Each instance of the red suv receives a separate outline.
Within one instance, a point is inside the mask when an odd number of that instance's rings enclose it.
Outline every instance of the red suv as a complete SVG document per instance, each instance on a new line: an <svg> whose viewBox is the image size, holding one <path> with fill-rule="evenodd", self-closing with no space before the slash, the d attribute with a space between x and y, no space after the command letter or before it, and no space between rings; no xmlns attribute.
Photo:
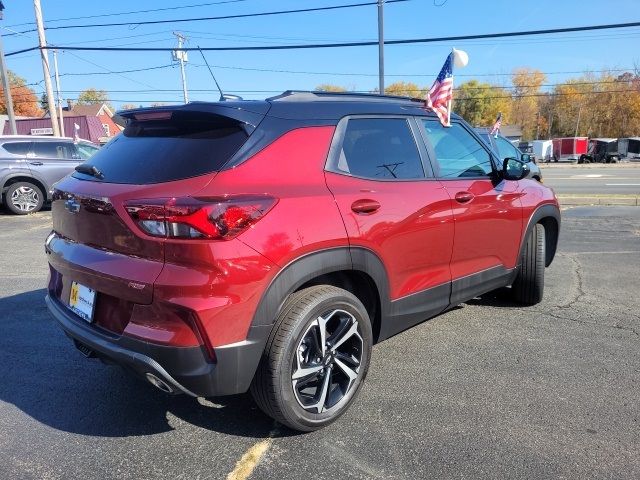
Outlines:
<svg viewBox="0 0 640 480"><path fill-rule="evenodd" d="M52 205L54 227L46 242L50 273L47 301L50 311L81 352L126 367L163 391L206 397L250 391L263 412L295 430L310 431L326 425L341 415L353 401L367 373L373 344L485 292L510 285L516 299L528 305L542 300L544 269L554 259L560 224L559 206L552 190L527 177L527 166L517 159L497 159L466 122L454 115L447 129L418 100L370 95L287 92L264 101L227 101L124 111L126 130L56 186Z"/></svg>

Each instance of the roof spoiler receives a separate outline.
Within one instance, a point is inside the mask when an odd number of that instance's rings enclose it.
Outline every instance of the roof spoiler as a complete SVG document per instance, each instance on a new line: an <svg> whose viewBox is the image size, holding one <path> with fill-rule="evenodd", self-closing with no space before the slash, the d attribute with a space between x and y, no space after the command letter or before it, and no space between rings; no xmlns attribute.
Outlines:
<svg viewBox="0 0 640 480"><path fill-rule="evenodd" d="M269 110L270 104L266 102L254 102L237 100L241 98L226 94L227 99L223 102L192 102L182 105L141 108L119 111L114 115L113 120L118 124L125 127L129 121L136 120L140 121L169 119L173 114L178 112L182 115L195 114L208 114L227 117L239 121L248 131L253 131Z"/></svg>

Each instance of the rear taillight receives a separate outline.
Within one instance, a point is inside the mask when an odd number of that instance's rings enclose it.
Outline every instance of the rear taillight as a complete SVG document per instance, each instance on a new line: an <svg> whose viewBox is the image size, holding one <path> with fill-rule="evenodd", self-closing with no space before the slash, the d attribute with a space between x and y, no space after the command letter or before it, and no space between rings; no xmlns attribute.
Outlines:
<svg viewBox="0 0 640 480"><path fill-rule="evenodd" d="M129 201L125 203L125 209L143 232L151 236L171 238L227 240L233 238L254 224L272 208L278 202L275 198L267 196L243 196L212 198L178 198Z"/></svg>

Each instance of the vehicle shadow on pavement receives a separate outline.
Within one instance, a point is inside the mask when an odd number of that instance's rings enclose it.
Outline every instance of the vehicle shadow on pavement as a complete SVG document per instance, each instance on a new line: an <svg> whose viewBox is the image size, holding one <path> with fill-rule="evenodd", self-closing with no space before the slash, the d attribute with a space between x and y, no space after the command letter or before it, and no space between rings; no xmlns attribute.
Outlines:
<svg viewBox="0 0 640 480"><path fill-rule="evenodd" d="M501 288L484 294L465 302L470 305L510 308L516 308L524 306L513 299L511 289L509 288Z"/></svg>
<svg viewBox="0 0 640 480"><path fill-rule="evenodd" d="M85 359L50 316L44 302L45 288L0 299L0 364L4 372L0 377L0 402L12 404L35 420L58 430L90 436L119 437L149 435L180 429L183 422L213 431L241 436L262 438L274 435L273 428L274 422L260 411L247 394L204 401L183 395L171 396L159 391L118 367L105 365L97 359ZM284 436L294 433L283 428L275 435Z"/></svg>

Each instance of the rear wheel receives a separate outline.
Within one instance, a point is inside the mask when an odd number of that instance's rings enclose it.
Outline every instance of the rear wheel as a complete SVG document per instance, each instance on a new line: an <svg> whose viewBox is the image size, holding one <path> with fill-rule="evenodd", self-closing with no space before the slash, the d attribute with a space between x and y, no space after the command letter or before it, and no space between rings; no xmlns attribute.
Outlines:
<svg viewBox="0 0 640 480"><path fill-rule="evenodd" d="M538 303L543 299L545 261L546 247L544 226L540 224L536 224L530 233L527 239L518 274L512 286L512 290L515 300L526 305L533 305Z"/></svg>
<svg viewBox="0 0 640 480"><path fill-rule="evenodd" d="M372 343L371 325L366 309L356 297L347 291L331 286L321 285L307 288L295 293L286 301L273 329L251 387L251 393L259 407L267 414L282 424L299 431L312 431L328 425L344 413L355 399L368 370Z"/></svg>
<svg viewBox="0 0 640 480"><path fill-rule="evenodd" d="M23 215L36 212L42 208L44 201L43 193L40 188L33 184L28 182L18 182L9 186L5 196L5 204L7 209L14 214Z"/></svg>

